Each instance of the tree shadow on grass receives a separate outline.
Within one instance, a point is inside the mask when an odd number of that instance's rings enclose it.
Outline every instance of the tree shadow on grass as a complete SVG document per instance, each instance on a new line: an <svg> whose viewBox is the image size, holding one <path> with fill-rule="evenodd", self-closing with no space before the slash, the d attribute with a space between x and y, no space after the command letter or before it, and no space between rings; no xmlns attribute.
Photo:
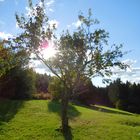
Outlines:
<svg viewBox="0 0 140 140"><path fill-rule="evenodd" d="M57 115L61 116L61 103L57 101L50 101L48 104L48 108L49 112L53 112L59 114ZM68 109L68 115L69 119L74 119L76 117L81 115L81 114L73 105L69 104Z"/></svg>
<svg viewBox="0 0 140 140"><path fill-rule="evenodd" d="M9 122L16 114L23 105L23 101L19 100L0 100L0 125L2 125L1 121L2 122Z"/></svg>
<svg viewBox="0 0 140 140"><path fill-rule="evenodd" d="M51 112L57 113L61 118L61 103L56 101L50 101L48 104L48 110ZM75 118L76 117L80 116L81 114L73 105L69 104L68 111L68 116L70 120L71 118L71 120ZM63 133L64 139L67 140L72 140L73 138L72 132L71 131L71 127L69 127L68 131L65 133Z"/></svg>
<svg viewBox="0 0 140 140"><path fill-rule="evenodd" d="M65 140L72 140L73 138L72 131L71 133L71 128L69 127L68 131L65 133L63 133L63 136Z"/></svg>
<svg viewBox="0 0 140 140"><path fill-rule="evenodd" d="M108 113L118 114L127 115L134 115L131 113L127 112L123 112L115 110L112 110L105 108L94 105L93 105L89 108L91 109L103 112Z"/></svg>

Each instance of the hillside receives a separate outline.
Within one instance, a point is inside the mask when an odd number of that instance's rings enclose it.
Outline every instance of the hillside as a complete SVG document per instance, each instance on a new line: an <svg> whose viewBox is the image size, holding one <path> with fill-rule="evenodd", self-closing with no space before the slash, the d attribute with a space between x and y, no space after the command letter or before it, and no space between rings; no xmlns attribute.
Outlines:
<svg viewBox="0 0 140 140"><path fill-rule="evenodd" d="M71 119L70 123L71 127L71 131L68 136L64 136L56 130L60 125L60 103L53 103L48 101L42 100L33 100L29 101L0 101L0 140L20 140L18 139L25 140L61 140L65 139L84 140L90 140L94 139L95 140L140 140L140 116L136 115L126 112L108 108L98 106L92 107L95 109L90 109L82 107L76 106L70 106L69 111L69 115Z"/></svg>

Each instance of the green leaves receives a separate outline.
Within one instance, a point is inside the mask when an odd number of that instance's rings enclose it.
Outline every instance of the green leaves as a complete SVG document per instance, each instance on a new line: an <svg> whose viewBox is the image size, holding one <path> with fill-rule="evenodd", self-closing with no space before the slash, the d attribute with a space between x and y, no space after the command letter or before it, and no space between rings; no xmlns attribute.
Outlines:
<svg viewBox="0 0 140 140"><path fill-rule="evenodd" d="M39 3L34 6L31 0L28 1L29 5L28 15L27 13L27 15L23 15L23 13L20 17L17 13L16 16L16 20L18 25L22 30L23 31L18 37L18 38L20 42L17 42L22 44L22 46L26 47L28 50L29 51L36 54L36 49L37 51L40 47L40 43L42 42L42 40L46 39L50 40L53 36L53 30L55 29L55 25L51 30L48 20L48 18L45 13L44 0L39 1L43 4L40 5Z"/></svg>
<svg viewBox="0 0 140 140"><path fill-rule="evenodd" d="M4 47L4 41L2 42L0 42L0 77L6 73L6 71L7 71L13 67L12 63L13 61L13 56L11 52L10 48L8 48Z"/></svg>

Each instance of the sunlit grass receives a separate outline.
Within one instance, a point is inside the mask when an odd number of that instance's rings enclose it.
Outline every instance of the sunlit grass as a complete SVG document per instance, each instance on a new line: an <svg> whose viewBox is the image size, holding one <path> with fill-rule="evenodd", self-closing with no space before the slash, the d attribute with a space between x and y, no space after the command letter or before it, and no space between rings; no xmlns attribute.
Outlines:
<svg viewBox="0 0 140 140"><path fill-rule="evenodd" d="M60 127L60 104L43 100L33 100L29 101L14 101L0 102L0 140L20 140L18 139L25 140L63 140L64 138L60 132L55 130ZM126 114L118 113L114 113L110 111L110 108L106 108L105 112L101 110L92 110L87 108L76 106L71 105L69 109L70 124L71 128L71 133L74 140L140 140L140 116L126 112ZM119 112L119 111L114 109L114 111Z"/></svg>

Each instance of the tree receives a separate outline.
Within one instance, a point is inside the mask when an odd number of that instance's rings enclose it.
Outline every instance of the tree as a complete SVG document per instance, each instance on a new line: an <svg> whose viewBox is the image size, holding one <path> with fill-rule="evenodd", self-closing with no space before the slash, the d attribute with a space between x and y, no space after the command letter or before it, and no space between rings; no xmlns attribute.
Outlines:
<svg viewBox="0 0 140 140"><path fill-rule="evenodd" d="M18 46L18 48L16 43L17 39L11 38L11 39L9 38L8 40L4 40L0 42L0 97L7 98L27 98L27 95L29 98L29 91L30 93L34 91L35 91L33 85L34 87L35 83L33 83L34 79L32 74L31 73L32 70L28 69L28 67L27 65L29 61L29 57L28 54L29 54L26 50L26 48ZM31 84L32 83L34 84Z"/></svg>
<svg viewBox="0 0 140 140"><path fill-rule="evenodd" d="M110 100L114 105L115 107L117 100L118 102L120 94L121 90L120 92L120 87L122 83L120 79L115 80L113 83L112 83L109 85L108 90L108 95Z"/></svg>
<svg viewBox="0 0 140 140"><path fill-rule="evenodd" d="M0 47L0 97L7 98L27 98L28 95L28 98L31 94L30 93L34 91L33 86L36 84L34 83L33 82L33 76L31 72L26 65L27 64L26 57L27 59L26 51L22 50L13 50L13 49L10 41L10 44L5 44L2 43ZM7 41L5 42L7 43Z"/></svg>
<svg viewBox="0 0 140 140"><path fill-rule="evenodd" d="M128 106L129 92L129 87L130 83L127 82L126 84L124 83L118 78L119 79L117 79L112 83L108 86L108 95L111 101L116 107L116 108L120 109L127 110Z"/></svg>
<svg viewBox="0 0 140 140"><path fill-rule="evenodd" d="M47 61L47 65L51 68L56 75L62 82L64 86L64 91L61 97L62 97L61 102L62 100L62 129L63 131L68 129L68 121L67 110L69 99L79 94L78 89L80 83L82 78L86 76L91 78L97 75L105 76L106 75L110 76L112 74L110 68L114 66L117 66L123 69L127 66L123 64L117 59L122 58L123 54L120 50L122 46L116 46L115 44L113 49L109 48L107 51L103 48L107 46L107 42L108 34L102 29L90 31L94 28L90 27L98 22L97 21L92 19L91 16L91 11L89 9L89 14L87 18L82 15L79 15L79 19L81 23L81 25L74 33L70 34L68 31L62 34L58 45L58 53L55 58L51 59L52 60ZM45 62L44 60L42 59Z"/></svg>
<svg viewBox="0 0 140 140"><path fill-rule="evenodd" d="M108 34L105 30L99 29L94 29L94 25L100 23L96 20L92 19L92 14L90 9L87 18L81 14L79 16L79 20L81 24L75 32L71 33L67 31L60 35L60 39L57 39L56 46L57 52L56 56L47 60L41 54L41 44L44 40L49 42L49 40L55 40L53 32L55 28L55 24L51 29L44 9L44 0L41 0L41 4L33 5L31 0L29 0L29 5L31 12L28 17L22 16L20 17L16 15L17 22L20 28L24 31L18 38L18 43L27 48L31 52L35 54L38 59L42 61L51 72L60 80L63 85L64 89L61 95L62 110L61 112L62 128L62 132L66 133L69 128L67 111L68 109L68 105L69 99L79 94L78 91L78 87L82 78L86 76L91 78L98 75L105 76L111 76L112 73L110 67L117 66L123 69L127 66L123 64L118 60L124 55L121 50L122 45L114 45L109 48L107 40L108 38Z"/></svg>
<svg viewBox="0 0 140 140"><path fill-rule="evenodd" d="M7 72L0 78L0 97L4 98L13 99L27 99L31 98L34 93L36 92L35 83L35 77L34 73L32 69L27 69L29 68L24 69L20 67L16 67L18 66L15 67L11 69Z"/></svg>
<svg viewBox="0 0 140 140"><path fill-rule="evenodd" d="M72 98L72 101L78 103L85 105L90 106L90 105L95 103L94 100L95 102L96 87L94 87L90 78L86 77L83 78L82 76L82 80L81 78L79 84L77 87L77 91L78 95L77 93L76 96Z"/></svg>
<svg viewBox="0 0 140 140"><path fill-rule="evenodd" d="M16 38L9 38L8 40L4 40L0 41L0 77L7 73L10 70L15 67L22 67L22 68L27 66L29 61L29 53L27 52L25 47L21 47L20 45L21 44L16 42L18 42L18 38L14 39ZM18 44L18 46L16 45Z"/></svg>
<svg viewBox="0 0 140 140"><path fill-rule="evenodd" d="M6 40L5 42L4 40L0 42L0 77L5 74L9 69L10 71L10 67L11 68L15 65L12 64L14 57L12 53L12 52L11 48L6 48L5 46Z"/></svg>

